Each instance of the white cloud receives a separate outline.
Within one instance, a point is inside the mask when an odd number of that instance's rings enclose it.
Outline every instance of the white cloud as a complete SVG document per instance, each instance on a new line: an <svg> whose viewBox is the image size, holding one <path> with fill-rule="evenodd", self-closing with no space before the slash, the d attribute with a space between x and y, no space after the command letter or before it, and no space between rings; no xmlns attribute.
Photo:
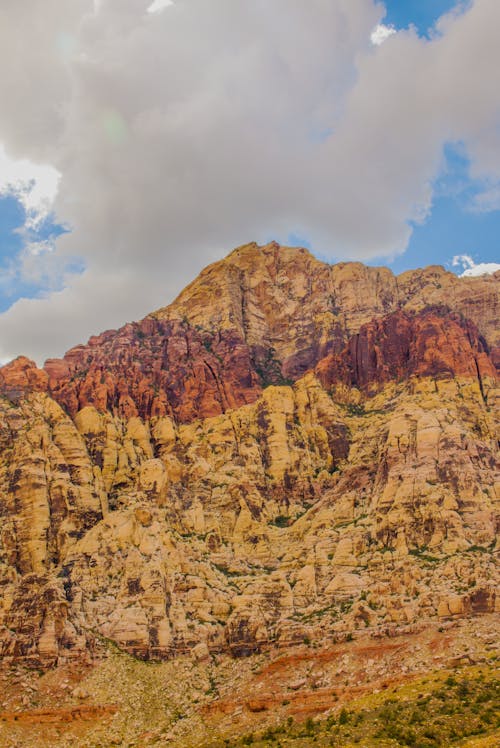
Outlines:
<svg viewBox="0 0 500 748"><path fill-rule="evenodd" d="M479 276L486 274L492 274L499 270L500 270L500 263L477 263L473 268L469 268L464 271L461 275L461 277Z"/></svg>
<svg viewBox="0 0 500 748"><path fill-rule="evenodd" d="M36 164L27 159L13 159L8 156L4 148L0 143L0 195L4 196L11 195L20 201L26 212L27 219L26 228L35 228L43 222L51 212L57 193L61 175L54 167L44 164Z"/></svg>
<svg viewBox="0 0 500 748"><path fill-rule="evenodd" d="M476 212L481 213L492 212L490 211L500 210L500 184L495 185L495 186L485 189L474 197L471 207Z"/></svg>
<svg viewBox="0 0 500 748"><path fill-rule="evenodd" d="M500 270L500 263L483 263L485 262L476 263L469 254L455 255L452 260L452 265L455 267L461 267L463 271L460 275L460 277L473 277L488 274L492 274L499 270Z"/></svg>
<svg viewBox="0 0 500 748"><path fill-rule="evenodd" d="M98 331L142 315L167 302L206 264L247 240L285 239L291 232L307 237L316 251L330 258L366 259L403 252L411 233L411 222L425 220L433 201L433 182L441 166L444 143L461 141L471 161L471 175L492 190L500 183L500 101L498 89L500 3L495 0L476 0L466 12L448 16L432 39L421 39L412 28L392 35L389 43L374 46L369 37L385 15L383 5L372 0L274 0L268 3L227 0L175 0L175 13L159 13L152 22L147 0L71 0L28 0L0 4L0 65L10 73L0 77L0 138L12 160L49 165L60 177L58 190L32 199L46 211L52 199L58 220L70 225L73 231L58 238L54 252L41 252L45 267L71 286L38 300L21 300L0 317L0 343L4 351L38 356L58 353ZM87 269L82 277L65 277L69 257L81 257ZM312 133L332 133L318 139Z"/></svg>
<svg viewBox="0 0 500 748"><path fill-rule="evenodd" d="M155 0L147 9L147 13L155 13L159 12L168 7L174 4L173 0Z"/></svg>
<svg viewBox="0 0 500 748"><path fill-rule="evenodd" d="M462 254L460 255L455 255L452 259L452 266L455 267L461 266L464 268L473 268L475 264L471 256L466 254Z"/></svg>
<svg viewBox="0 0 500 748"><path fill-rule="evenodd" d="M370 35L370 39L373 45L378 46L382 44L391 36L396 33L396 28L392 25L378 24L373 30Z"/></svg>

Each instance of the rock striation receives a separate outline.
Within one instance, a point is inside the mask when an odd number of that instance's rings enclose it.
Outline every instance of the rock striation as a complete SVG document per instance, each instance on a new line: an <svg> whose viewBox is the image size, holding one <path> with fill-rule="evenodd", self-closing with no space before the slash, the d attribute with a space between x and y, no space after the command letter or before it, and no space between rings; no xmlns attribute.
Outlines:
<svg viewBox="0 0 500 748"><path fill-rule="evenodd" d="M142 659L167 659L188 651L201 660L218 651L240 656L268 647L330 641L362 630L377 635L420 622L478 615L498 610L496 557L499 516L498 427L499 275L461 279L437 266L395 276L386 268L368 268L358 263L322 264L306 251L272 244L243 246L208 268L169 306L119 330L106 332L40 368L23 357L0 369L0 651L5 661L44 667L90 657L102 636Z"/></svg>
<svg viewBox="0 0 500 748"><path fill-rule="evenodd" d="M500 350L498 277L460 278L438 266L407 272L396 278L388 268L370 268L354 262L330 266L315 259L307 250L282 247L273 242L263 248L251 243L232 252L226 259L206 268L174 303L140 321L90 339L89 344L71 349L62 360L48 360L45 365L51 394L74 416L85 405L120 413L123 417L168 415L181 422L212 416L254 401L269 384L291 384L329 354L341 354L348 342L373 320L401 310L410 325L409 316L433 308L442 316L441 332L444 336L448 312L471 321L486 344L494 363ZM428 341L436 354L437 339ZM392 336L404 333L394 326ZM384 322L387 337L391 321ZM413 334L411 329L404 330L406 337Z"/></svg>

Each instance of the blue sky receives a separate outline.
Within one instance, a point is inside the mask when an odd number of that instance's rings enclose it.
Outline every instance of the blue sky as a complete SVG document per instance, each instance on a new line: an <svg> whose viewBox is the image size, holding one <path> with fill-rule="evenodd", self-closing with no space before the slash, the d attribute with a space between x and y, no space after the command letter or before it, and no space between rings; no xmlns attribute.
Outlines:
<svg viewBox="0 0 500 748"><path fill-rule="evenodd" d="M408 27L411 23L418 29L420 34L425 35L439 17L456 6L455 0L384 0L384 4L388 12L383 22L389 25L393 25L398 29Z"/></svg>
<svg viewBox="0 0 500 748"><path fill-rule="evenodd" d="M15 280L16 272L12 265L16 265L16 260L25 245L23 239L18 231L24 225L25 215L24 209L18 200L13 197L6 196L0 199L0 275L1 279L0 288L0 313L8 309L19 296L36 292L36 289L26 289Z"/></svg>
<svg viewBox="0 0 500 748"><path fill-rule="evenodd" d="M461 264L452 267L451 262L454 256L467 255L476 263L491 263L500 261L500 210L481 212L474 209L474 197L480 193L481 187L469 177L469 163L459 147L450 144L445 148L443 169L435 183L433 203L430 214L423 224L413 226L413 230L407 250L392 261L378 257L368 264L387 264L395 273L432 264L440 264L453 271L460 273L463 269Z"/></svg>
<svg viewBox="0 0 500 748"><path fill-rule="evenodd" d="M407 250L392 261L380 257L369 264L387 264L395 273L429 264L441 264L451 270L461 273L462 265L452 266L451 259L458 255L468 255L477 263L500 262L500 211L480 212L472 210L473 196L481 190L469 177L469 162L456 144L448 144L444 152L443 170L436 183L436 189L430 216L423 224L415 226ZM434 23L445 13L457 6L456 0L385 0L386 14L383 23L399 29L415 25L420 35L427 36Z"/></svg>
<svg viewBox="0 0 500 748"><path fill-rule="evenodd" d="M59 290L64 286L64 273L82 273L84 268L83 261L70 257L56 270L51 267L50 261L56 239L67 231L50 213L33 224L21 197L7 194L0 197L0 314L8 309L18 298L38 298L46 293Z"/></svg>

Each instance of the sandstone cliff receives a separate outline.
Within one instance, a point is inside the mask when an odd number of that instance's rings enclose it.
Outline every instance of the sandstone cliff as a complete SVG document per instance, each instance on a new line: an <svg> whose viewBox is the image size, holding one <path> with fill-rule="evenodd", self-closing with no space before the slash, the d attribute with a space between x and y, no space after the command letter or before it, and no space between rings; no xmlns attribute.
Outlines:
<svg viewBox="0 0 500 748"><path fill-rule="evenodd" d="M45 666L88 657L101 636L144 659L166 659L187 651L202 659L210 652L246 653L313 640L323 642L358 631L380 632L425 621L493 612L497 605L495 557L499 514L498 446L499 275L461 279L437 266L393 276L389 270L349 262L329 267L304 250L248 244L205 270L172 304L140 321L95 337L40 369L23 357L0 369L0 586L0 650L4 660Z"/></svg>

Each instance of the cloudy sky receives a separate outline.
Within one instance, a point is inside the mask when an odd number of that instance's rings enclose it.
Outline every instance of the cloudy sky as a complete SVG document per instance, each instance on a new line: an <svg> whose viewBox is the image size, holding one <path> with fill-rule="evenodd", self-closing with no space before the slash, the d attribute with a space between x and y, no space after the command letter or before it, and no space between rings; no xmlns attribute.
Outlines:
<svg viewBox="0 0 500 748"><path fill-rule="evenodd" d="M140 317L171 300L201 268L243 242L271 240L309 246L317 256L330 261L353 259L388 265L395 271L437 262L460 274L493 270L500 259L500 96L498 89L500 1L489 0L175 0L1 0L0 11L0 362L24 352L40 362L103 330Z"/></svg>

